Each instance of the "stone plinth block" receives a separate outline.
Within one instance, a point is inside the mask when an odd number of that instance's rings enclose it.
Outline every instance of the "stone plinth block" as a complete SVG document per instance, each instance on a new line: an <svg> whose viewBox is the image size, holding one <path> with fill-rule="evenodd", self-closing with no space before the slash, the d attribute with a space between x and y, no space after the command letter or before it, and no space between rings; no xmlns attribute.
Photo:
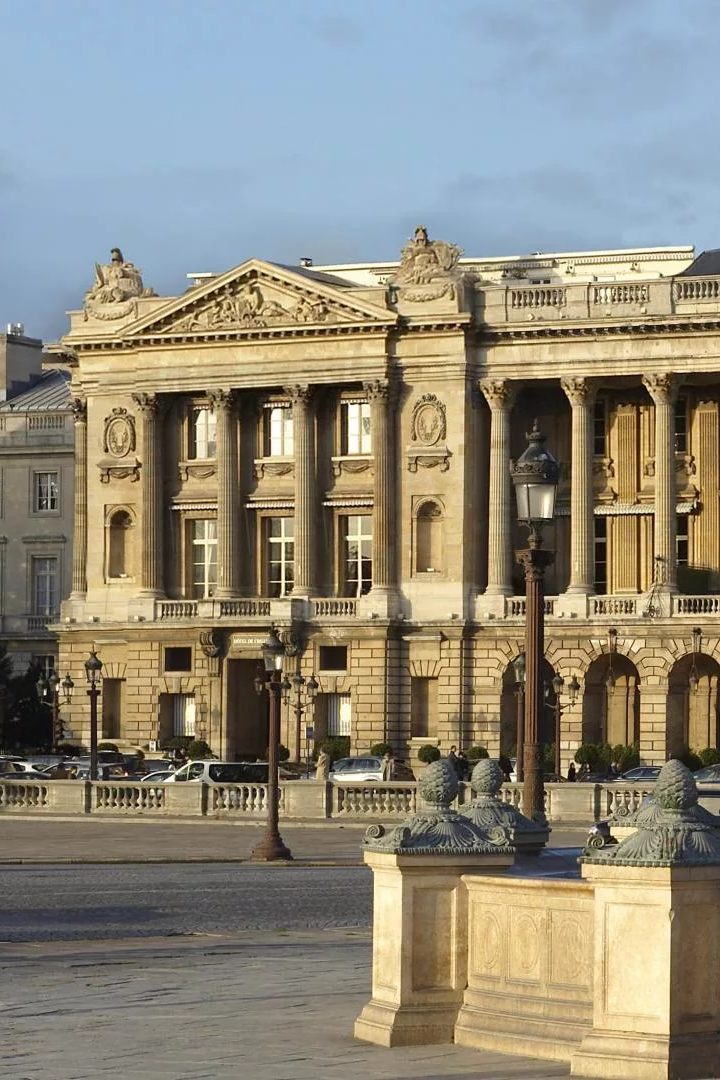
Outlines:
<svg viewBox="0 0 720 1080"><path fill-rule="evenodd" d="M387 1047L452 1042L454 1028L467 980L467 890L462 876L473 871L503 870L514 862L514 854L506 852L473 856L420 856L366 851L364 857L374 874L373 947L372 998L355 1023L355 1037Z"/></svg>

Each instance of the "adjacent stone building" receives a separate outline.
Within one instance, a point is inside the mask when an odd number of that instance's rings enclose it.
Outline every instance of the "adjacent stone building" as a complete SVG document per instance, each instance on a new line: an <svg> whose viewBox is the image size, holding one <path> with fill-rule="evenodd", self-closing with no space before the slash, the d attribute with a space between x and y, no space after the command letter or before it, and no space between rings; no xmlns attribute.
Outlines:
<svg viewBox="0 0 720 1080"><path fill-rule="evenodd" d="M61 599L69 590L73 528L74 435L70 406L69 381L63 371L42 372L42 341L26 336L22 325L12 323L0 337L0 611L2 620L0 638L13 661L15 674L22 673L30 663L41 663L48 671L56 666L57 639L48 627L58 619Z"/></svg>
<svg viewBox="0 0 720 1080"><path fill-rule="evenodd" d="M267 704L252 691L261 644L272 623L285 635L289 671L316 675L321 694L304 716L286 708L282 741L303 756L305 722L314 720L315 738L348 732L357 751L388 738L402 757L423 741L510 750L515 743L516 701L512 663L523 641L524 589L514 555L525 534L516 526L509 468L535 416L562 465L557 524L545 538L557 555L547 578L547 670L581 682L577 702L562 709L563 758L582 741L640 742L643 760L658 763L683 746L717 745L720 629L720 259L712 251L694 261L691 248L576 253L489 260L470 259L419 227L395 264L320 267L279 265L252 259L225 273L198 275L183 296L157 298L116 249L54 352L54 363L71 372L76 444L75 526L72 589L60 622L61 669L79 680L90 647L104 660L103 734L145 742L193 730L225 757L265 751ZM87 738L87 703L75 694L73 728ZM547 734L552 738L554 696L548 691Z"/></svg>

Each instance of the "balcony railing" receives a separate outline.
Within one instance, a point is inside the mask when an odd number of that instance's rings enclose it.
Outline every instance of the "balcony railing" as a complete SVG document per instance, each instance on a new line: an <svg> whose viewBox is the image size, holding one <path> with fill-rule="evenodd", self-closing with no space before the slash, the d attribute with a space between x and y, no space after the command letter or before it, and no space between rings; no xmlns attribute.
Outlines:
<svg viewBox="0 0 720 1080"><path fill-rule="evenodd" d="M720 595L678 595L673 598L673 614L683 615L697 615L720 614Z"/></svg>
<svg viewBox="0 0 720 1080"><path fill-rule="evenodd" d="M526 609L526 599L523 597L508 597L505 603L505 617L525 617ZM546 616L553 616L556 598L552 597L546 597L544 601L544 612Z"/></svg>

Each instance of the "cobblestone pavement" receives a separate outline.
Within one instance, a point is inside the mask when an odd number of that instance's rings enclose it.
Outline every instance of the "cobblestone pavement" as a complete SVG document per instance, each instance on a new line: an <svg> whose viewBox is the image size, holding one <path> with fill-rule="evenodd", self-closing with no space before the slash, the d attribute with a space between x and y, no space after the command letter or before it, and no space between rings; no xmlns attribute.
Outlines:
<svg viewBox="0 0 720 1080"><path fill-rule="evenodd" d="M262 823L251 824L216 820L151 821L143 818L131 819L82 817L78 818L20 818L3 813L1 821L0 864L23 862L141 862L145 861L192 862L234 862L246 860L262 834ZM315 824L281 823L281 833L297 860L315 862L361 862L360 844L367 822L347 823L329 821ZM551 837L553 847L579 846L584 842L588 831L581 829L554 830Z"/></svg>
<svg viewBox="0 0 720 1080"><path fill-rule="evenodd" d="M368 931L327 930L313 933L273 933L113 942L0 945L0 1025L3 1047L0 1063L1 1080L140 1080L235 1080L239 1076L252 1076L254 1080L361 1080L450 1080L457 1077L493 1080L557 1078L569 1076L568 1066L448 1046L384 1049L353 1041L353 1023L369 996L371 948Z"/></svg>

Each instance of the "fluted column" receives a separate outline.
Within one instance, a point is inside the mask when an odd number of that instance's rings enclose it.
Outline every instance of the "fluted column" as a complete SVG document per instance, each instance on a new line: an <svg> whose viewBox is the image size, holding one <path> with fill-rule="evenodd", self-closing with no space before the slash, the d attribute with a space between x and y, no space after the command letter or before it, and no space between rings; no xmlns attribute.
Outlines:
<svg viewBox="0 0 720 1080"><path fill-rule="evenodd" d="M480 382L480 388L491 409L488 529L488 567L486 595L506 596L512 594L511 496L510 451L510 416L515 394L510 382L505 379Z"/></svg>
<svg viewBox="0 0 720 1080"><path fill-rule="evenodd" d="M571 536L570 580L567 592L588 595L594 593L594 537L592 471L592 434L591 413L595 391L590 379L582 377L572 377L561 380L561 385L572 407Z"/></svg>
<svg viewBox="0 0 720 1080"><path fill-rule="evenodd" d="M157 394L139 393L132 396L140 414L140 427L143 458L141 472L142 539L141 552L140 593L146 596L160 596L164 595L163 584L163 487L162 464L162 434L160 400Z"/></svg>
<svg viewBox="0 0 720 1080"><path fill-rule="evenodd" d="M74 398L71 403L75 427L74 519L72 577L72 599L78 599L85 596L87 589L87 537L88 521L87 508L88 504L87 489L87 404L84 399Z"/></svg>
<svg viewBox="0 0 720 1080"><path fill-rule="evenodd" d="M395 535L393 505L393 442L390 418L391 401L389 383L377 380L362 385L370 404L371 414L372 447L374 459L372 568L373 592L388 592L395 587L394 560Z"/></svg>
<svg viewBox="0 0 720 1080"><path fill-rule="evenodd" d="M676 377L670 373L646 375L642 380L653 400L655 408L655 501L654 534L655 580L672 592L677 590L675 458L674 449L674 406L677 390Z"/></svg>
<svg viewBox="0 0 720 1080"><path fill-rule="evenodd" d="M220 598L234 597L238 594L240 561L239 556L239 469L237 429L235 407L235 395L232 391L218 390L210 393L209 397L217 416L217 457L218 477L217 526L218 558L216 595Z"/></svg>
<svg viewBox="0 0 720 1080"><path fill-rule="evenodd" d="M309 596L315 588L314 555L316 545L313 534L315 524L316 478L314 412L312 405L312 388L306 385L296 385L285 389L292 401L293 413L294 461L295 474L294 549L294 576L293 595Z"/></svg>

